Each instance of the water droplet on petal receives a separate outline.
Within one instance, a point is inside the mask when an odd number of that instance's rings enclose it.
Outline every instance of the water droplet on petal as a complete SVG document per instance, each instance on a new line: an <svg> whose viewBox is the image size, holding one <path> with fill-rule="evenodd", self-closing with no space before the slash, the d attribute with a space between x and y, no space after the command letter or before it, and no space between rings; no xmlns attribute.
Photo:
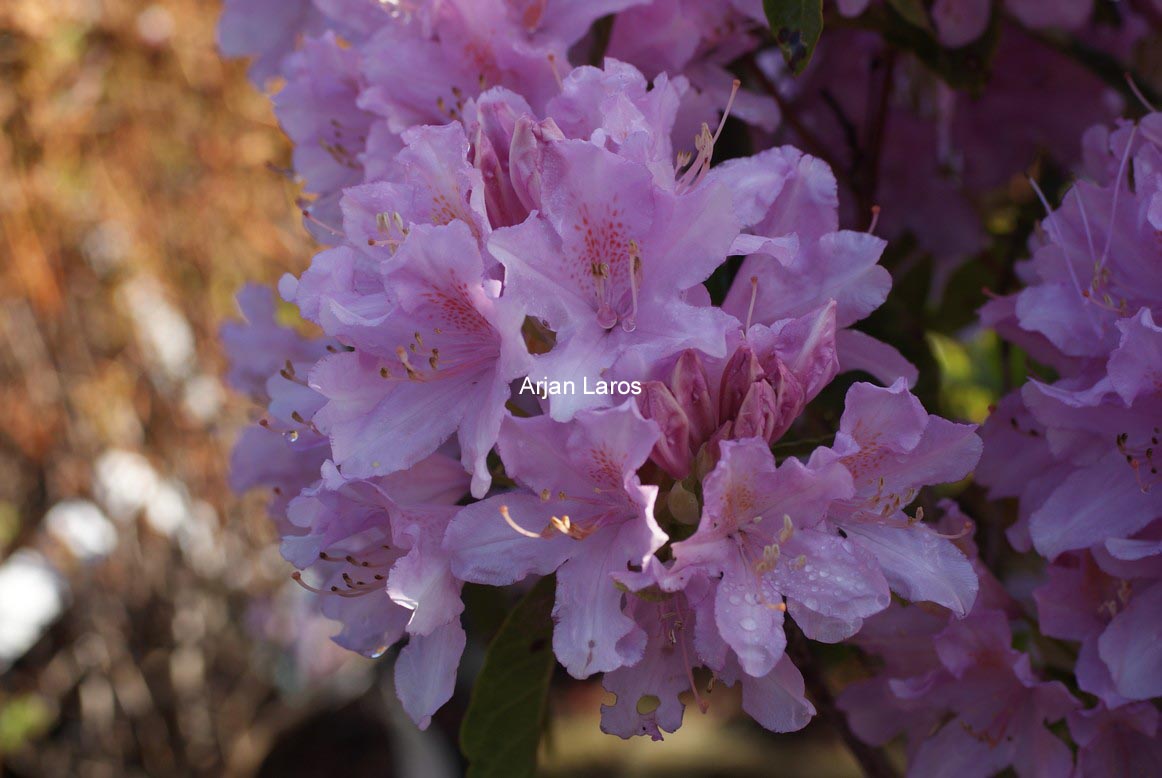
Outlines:
<svg viewBox="0 0 1162 778"><path fill-rule="evenodd" d="M757 624L754 619L749 618L745 618L740 621L740 625L744 630L749 631L753 631L757 628Z"/></svg>

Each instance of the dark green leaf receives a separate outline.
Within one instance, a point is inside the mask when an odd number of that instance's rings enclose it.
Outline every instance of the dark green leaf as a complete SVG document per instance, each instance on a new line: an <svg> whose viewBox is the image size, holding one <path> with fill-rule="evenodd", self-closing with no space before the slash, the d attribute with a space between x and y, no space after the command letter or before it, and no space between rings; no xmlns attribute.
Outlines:
<svg viewBox="0 0 1162 778"><path fill-rule="evenodd" d="M931 29L927 12L922 0L889 0L889 3L904 20L917 27L927 30Z"/></svg>
<svg viewBox="0 0 1162 778"><path fill-rule="evenodd" d="M531 778L535 775L537 750L545 718L549 684L554 664L551 613L554 599L555 579L551 576L540 580L508 616L488 649L482 670L478 676L460 732L460 748L469 763L468 778Z"/></svg>
<svg viewBox="0 0 1162 778"><path fill-rule="evenodd" d="M773 36L791 70L796 74L801 73L811 59L823 28L822 0L764 0L764 8Z"/></svg>

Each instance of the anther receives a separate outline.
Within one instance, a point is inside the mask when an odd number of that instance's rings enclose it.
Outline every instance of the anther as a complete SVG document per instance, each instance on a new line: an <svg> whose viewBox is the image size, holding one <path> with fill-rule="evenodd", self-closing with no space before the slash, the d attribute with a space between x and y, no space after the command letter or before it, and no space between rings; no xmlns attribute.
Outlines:
<svg viewBox="0 0 1162 778"><path fill-rule="evenodd" d="M761 575L771 571L776 567L781 555L781 549L778 543L774 543L763 547L762 553L762 557L754 566L755 571Z"/></svg>
<svg viewBox="0 0 1162 778"><path fill-rule="evenodd" d="M791 539L794 533L794 526L789 514L783 514L783 526L779 533L778 537L780 543L785 543Z"/></svg>
<svg viewBox="0 0 1162 778"><path fill-rule="evenodd" d="M407 373L409 380L417 380L419 377L419 373L411 365L409 361L408 352L403 346L396 347L396 354Z"/></svg>

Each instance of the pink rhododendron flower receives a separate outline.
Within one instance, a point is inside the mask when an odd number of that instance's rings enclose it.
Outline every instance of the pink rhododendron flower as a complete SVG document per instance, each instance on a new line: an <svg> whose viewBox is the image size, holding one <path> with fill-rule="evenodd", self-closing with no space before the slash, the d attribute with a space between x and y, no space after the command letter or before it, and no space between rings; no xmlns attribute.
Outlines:
<svg viewBox="0 0 1162 778"><path fill-rule="evenodd" d="M395 255L386 279L399 301L377 329L382 349L334 353L318 363L309 376L312 387L328 400L315 416L316 426L331 438L334 459L347 477L363 477L407 468L431 452L453 433L457 433L464 465L473 473L472 493L482 497L491 482L485 460L499 432L511 380L525 372L527 354L518 332L523 313L510 298L498 299L498 283L485 279L482 257L467 225L459 221L438 227L414 226Z"/></svg>
<svg viewBox="0 0 1162 778"><path fill-rule="evenodd" d="M509 584L531 574L557 573L554 652L572 676L581 677L635 663L643 654L647 635L621 609L622 594L612 576L631 564L642 565L667 539L652 516L657 487L642 484L635 473L647 457L657 435L655 424L642 419L631 402L614 409L584 412L570 425L544 417L506 420L498 447L509 473L525 490L492 497L463 509L449 529L444 546L452 556L454 572L465 580L494 585Z"/></svg>
<svg viewBox="0 0 1162 778"><path fill-rule="evenodd" d="M549 144L544 153L541 189L542 213L518 226L495 231L487 246L506 269L506 291L556 333L556 347L537 359L535 370L558 381L592 379L611 369L616 375L619 359L649 364L686 348L698 348L713 356L722 356L731 319L722 310L696 304L698 285L720 264L737 232L724 191L702 186L682 195L657 186L648 169L585 141L566 140ZM550 409L554 419L569 420L580 408L597 406L603 399L598 395L570 394L551 398Z"/></svg>
<svg viewBox="0 0 1162 778"><path fill-rule="evenodd" d="M859 382L849 390L834 447L816 452L811 461L820 463L837 458L850 473L854 484L854 495L831 506L827 520L856 546L873 557L894 591L909 600L936 602L962 617L971 610L977 591L977 577L965 556L948 538L904 512L922 485L955 481L968 475L981 453L981 442L971 425L955 424L926 412L900 379L888 389Z"/></svg>
<svg viewBox="0 0 1162 778"><path fill-rule="evenodd" d="M395 687L405 710L421 728L453 696L461 657L475 640L461 625L463 584L503 587L553 575L552 653L575 679L603 674L602 730L659 740L681 727L688 698L703 712L716 701L707 685L739 686L742 710L769 731L799 731L819 712L846 735L877 747L903 736L911 775L1098 775L1137 770L1156 755L1162 672L1162 479L1157 472L1162 421L1162 119L1082 130L1118 109L1109 84L1072 55L1082 47L1106 64L1128 62L1151 17L1147 6L1094 12L1093 2L946 0L918 5L928 24L902 18L900 4L838 1L839 15L864 18L828 27L803 78L794 80L775 49L804 30L769 30L758 0L405 0L228 1L220 32L225 52L254 57L253 79L282 86L271 99L293 151L307 228L325 246L302 272L279 281L285 311L257 286L238 295L245 321L223 326L231 383L264 407L231 455L234 488L267 487L282 553L347 648L376 657L406 639L395 661ZM934 308L957 263L1012 236L995 224L1024 211L1013 178L1080 162L1082 172L1056 207L1034 186L1048 213L1028 241L1029 259L1005 271L979 320L1029 357L1029 379L1000 398L982 431L928 412L946 402L922 348L872 336L894 330L870 316L894 294L889 314L914 305L905 328L956 336ZM868 661L842 667L841 721L810 642L847 642ZM929 300L892 287L892 272L910 279L925 254L937 260ZM322 335L311 340L291 326L291 308ZM774 142L780 130L812 152ZM883 385L839 378L858 370ZM878 24L910 25L886 37Z"/></svg>
<svg viewBox="0 0 1162 778"><path fill-rule="evenodd" d="M851 476L843 466L834 463L811 469L792 459L777 467L768 447L760 441L751 439L722 443L723 455L718 467L704 480L705 516L694 536L673 545L675 564L662 587L677 588L694 574L716 578L714 616L719 633L737 656L742 671L753 677L763 677L773 669L786 644L782 632L783 613L789 611L799 621L809 623L816 617L828 623L858 621L881 610L889 604L888 585L871 556L832 531L823 521L830 502L852 496Z"/></svg>

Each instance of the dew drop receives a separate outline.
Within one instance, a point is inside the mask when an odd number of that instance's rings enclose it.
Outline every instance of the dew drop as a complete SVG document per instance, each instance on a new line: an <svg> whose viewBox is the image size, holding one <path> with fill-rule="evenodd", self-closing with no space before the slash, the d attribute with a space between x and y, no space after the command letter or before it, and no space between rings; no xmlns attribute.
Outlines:
<svg viewBox="0 0 1162 778"><path fill-rule="evenodd" d="M745 618L740 621L740 625L744 630L749 631L754 631L757 627L757 623L753 619L749 618Z"/></svg>

